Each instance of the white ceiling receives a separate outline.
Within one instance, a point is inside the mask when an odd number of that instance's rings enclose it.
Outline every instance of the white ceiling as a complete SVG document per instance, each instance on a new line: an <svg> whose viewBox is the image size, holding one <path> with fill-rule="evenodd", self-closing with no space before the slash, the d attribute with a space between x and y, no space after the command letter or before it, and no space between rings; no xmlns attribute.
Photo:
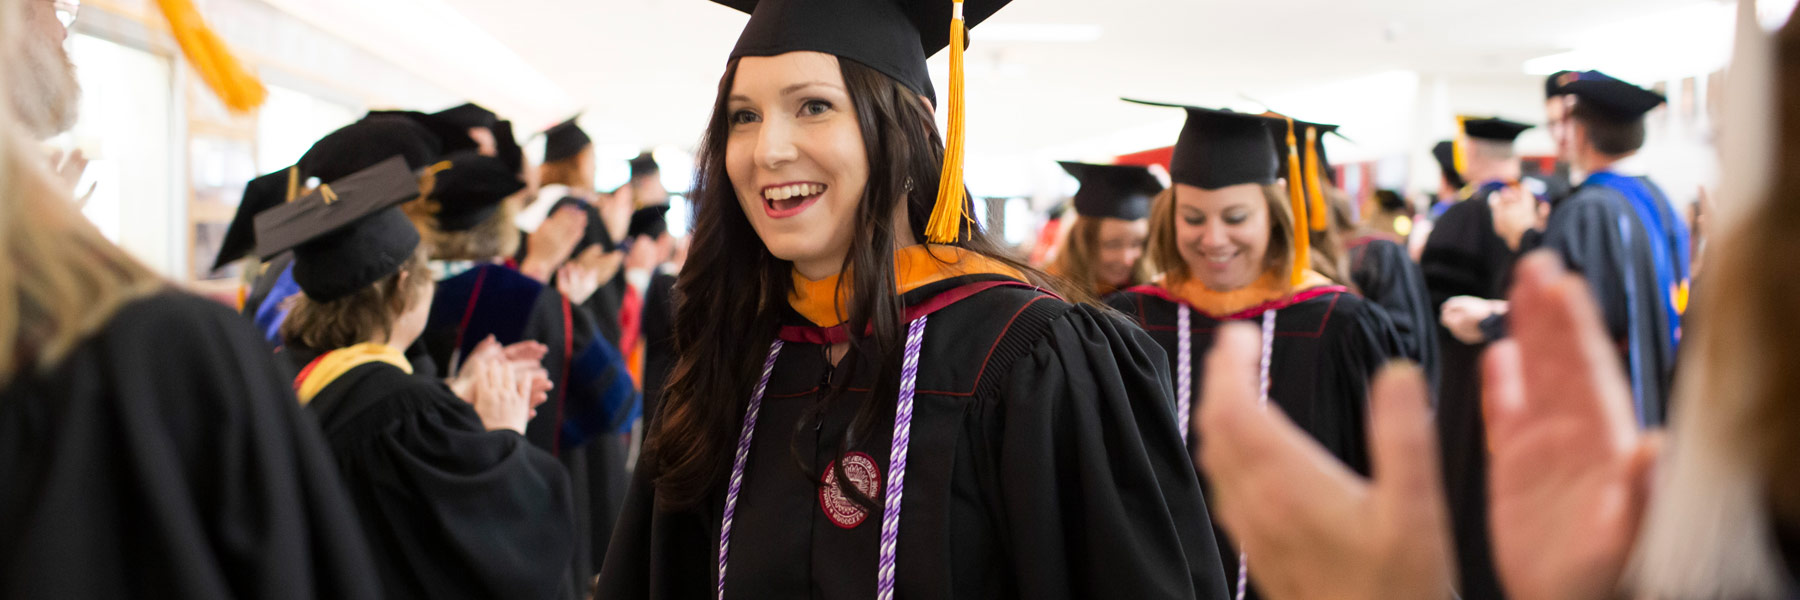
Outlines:
<svg viewBox="0 0 1800 600"><path fill-rule="evenodd" d="M1607 26L1687 9L1729 9L1726 0L1018 0L973 33L968 82L971 162L1042 161L1048 157L1094 159L1170 143L1181 122L1180 112L1128 105L1119 96L1252 108L1260 103L1314 121L1340 121L1351 138L1388 152L1439 132L1392 133L1398 124L1449 128L1449 111L1501 113L1524 119L1537 118L1542 77L1524 74L1525 61L1578 48ZM577 110L605 153L631 155L641 148L665 145L692 148L703 128L726 57L747 17L704 0L383 0L472 24L493 38L474 45L511 52L485 69L537 70L532 76L485 77L470 67L464 93L511 116L525 128L547 125ZM1016 29L999 39L983 39L984 28L995 24L1080 26L1100 34L1090 41L1021 41ZM1626 40L1682 53L1686 44L1718 45L1716 37L1729 35L1729 19L1693 25L1706 35L1657 34L1670 39ZM344 3L349 0L269 0L300 13L299 4ZM1422 98L1437 98L1433 114L1414 119ZM549 87L514 86L508 81L544 81ZM940 83L944 57L932 61ZM358 12L332 11L334 20Z"/></svg>

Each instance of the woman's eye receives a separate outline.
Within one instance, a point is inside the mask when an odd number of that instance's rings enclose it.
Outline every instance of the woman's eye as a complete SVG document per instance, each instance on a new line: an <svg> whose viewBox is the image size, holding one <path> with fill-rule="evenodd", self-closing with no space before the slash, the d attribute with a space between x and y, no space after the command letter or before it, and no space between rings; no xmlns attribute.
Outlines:
<svg viewBox="0 0 1800 600"><path fill-rule="evenodd" d="M1192 226L1199 226L1204 224L1205 220L1203 217L1194 217L1190 216L1183 219L1187 222L1186 223Z"/></svg>
<svg viewBox="0 0 1800 600"><path fill-rule="evenodd" d="M1224 218L1226 223L1232 225L1238 225L1244 223L1247 219L1247 215L1239 214L1235 214L1231 215L1226 215Z"/></svg>
<svg viewBox="0 0 1800 600"><path fill-rule="evenodd" d="M806 116L815 116L830 111L833 107L831 103L821 100L810 100L802 105L801 113Z"/></svg>
<svg viewBox="0 0 1800 600"><path fill-rule="evenodd" d="M747 110L739 110L732 113L729 118L729 123L734 126L757 122L758 117L753 111Z"/></svg>

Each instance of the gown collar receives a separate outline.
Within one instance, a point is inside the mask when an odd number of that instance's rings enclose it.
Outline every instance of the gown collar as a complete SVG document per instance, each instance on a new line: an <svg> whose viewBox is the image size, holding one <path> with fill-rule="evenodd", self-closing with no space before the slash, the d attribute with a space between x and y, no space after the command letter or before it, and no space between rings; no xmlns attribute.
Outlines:
<svg viewBox="0 0 1800 600"><path fill-rule="evenodd" d="M1266 272L1251 284L1243 288L1223 292L1212 290L1194 278L1176 278L1166 275L1155 284L1133 288L1132 291L1147 293L1185 304L1214 318L1238 318L1295 303L1326 293L1346 290L1314 270L1307 270L1300 286L1290 286L1286 277L1274 272Z"/></svg>
<svg viewBox="0 0 1800 600"><path fill-rule="evenodd" d="M903 295L935 283L972 275L995 275L1021 282L1025 280L1023 274L1006 264L969 250L947 245L914 245L896 250L894 259L897 291ZM843 324L847 319L850 305L849 287L839 287L840 275L834 275L818 280L810 280L796 271L792 273L793 286L789 296L790 307L815 326L829 328Z"/></svg>

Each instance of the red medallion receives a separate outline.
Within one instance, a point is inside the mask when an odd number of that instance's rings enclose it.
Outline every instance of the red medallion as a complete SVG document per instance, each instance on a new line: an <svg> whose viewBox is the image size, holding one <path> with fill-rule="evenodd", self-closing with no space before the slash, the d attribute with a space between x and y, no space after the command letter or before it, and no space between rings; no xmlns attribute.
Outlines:
<svg viewBox="0 0 1800 600"><path fill-rule="evenodd" d="M867 511L844 494L838 485L836 475L836 461L827 465L822 478L823 482L819 494L821 508L834 524L845 529L855 528L867 518ZM873 458L864 453L854 452L843 457L844 470L854 487L872 499L879 499L880 475L878 467Z"/></svg>

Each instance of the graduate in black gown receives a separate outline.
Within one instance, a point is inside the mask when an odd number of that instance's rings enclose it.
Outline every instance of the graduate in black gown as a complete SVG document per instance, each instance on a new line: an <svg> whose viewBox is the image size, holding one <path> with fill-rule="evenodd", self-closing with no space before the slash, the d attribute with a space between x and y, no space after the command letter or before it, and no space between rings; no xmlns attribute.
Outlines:
<svg viewBox="0 0 1800 600"><path fill-rule="evenodd" d="M963 21L953 23L950 3L764 0L736 5L752 14L727 68L699 156L694 244L679 276L675 334L680 357L636 471L632 493L601 577L599 596L606 598L1122 598L1224 598L1225 591L1203 498L1174 423L1162 351L1141 332L1104 308L1065 303L1035 285L1043 276L1009 260L965 215L970 206L959 175L961 139L939 142L929 105L961 132L961 102L938 103L924 58L947 46L959 53ZM999 9L1000 2L967 2L964 14L975 24Z"/></svg>
<svg viewBox="0 0 1800 600"><path fill-rule="evenodd" d="M1592 70L1554 75L1552 97L1562 99L1567 111L1554 130L1560 155L1585 177L1568 198L1556 201L1542 230L1523 230L1517 226L1531 222L1522 203L1508 203L1508 224L1496 219L1496 230L1526 251L1543 248L1557 251L1571 270L1583 275L1589 282L1630 374L1634 401L1633 411L1641 427L1659 426L1666 420L1669 389L1680 334L1681 314L1686 309L1690 267L1689 227L1673 210L1665 193L1649 177L1627 173L1626 162L1644 145L1646 114L1666 102L1664 96ZM1487 322L1483 330L1491 333L1498 328Z"/></svg>
<svg viewBox="0 0 1800 600"><path fill-rule="evenodd" d="M1348 197L1335 187L1326 191L1333 226L1345 242L1351 280L1359 293L1386 312L1400 339L1402 356L1419 363L1433 392L1437 389L1440 374L1437 318L1420 268L1407 253L1403 237L1378 229L1370 223L1372 217L1392 219L1391 215L1403 215L1404 201L1389 191L1387 201L1378 193L1375 201L1395 203L1367 212L1362 224L1352 224L1348 216Z"/></svg>
<svg viewBox="0 0 1800 600"><path fill-rule="evenodd" d="M397 205L417 197L419 183L398 155L257 216L258 253L264 256L293 251L295 278L303 290L283 327L285 355L304 365L292 383L301 403L316 417L359 514L387 598L572 598L576 590L569 572L576 541L568 476L549 454L533 446L523 435L541 370L526 379L514 379L512 363L499 362L497 343L480 359L469 357L457 393L440 381L416 375L402 351L424 330L433 290L416 229Z"/></svg>
<svg viewBox="0 0 1800 600"><path fill-rule="evenodd" d="M1490 201L1495 193L1520 184L1520 162L1513 147L1516 137L1533 126L1497 118L1458 118L1458 140L1452 143L1443 168L1463 180L1458 201L1449 205L1436 220L1419 260L1430 295L1433 327L1443 358L1438 396L1438 417L1447 495L1450 499L1458 559L1459 589L1466 600L1504 598L1493 563L1487 514L1486 443L1483 427L1481 360L1489 341L1460 339L1444 323L1447 308L1453 323L1463 306L1496 303L1505 297L1516 252L1495 231Z"/></svg>
<svg viewBox="0 0 1800 600"><path fill-rule="evenodd" d="M0 111L0 236L7 244L0 270L0 338L0 598L156 598L376 599L381 591L357 517L316 427L301 411L260 336L227 307L180 291L102 236L77 209L64 184L38 163L43 156L18 138L11 111Z"/></svg>
<svg viewBox="0 0 1800 600"><path fill-rule="evenodd" d="M1165 352L1176 387L1178 422L1190 448L1198 444L1186 433L1205 375L1203 358L1221 324L1248 319L1266 332L1268 398L1330 452L1358 472L1367 474L1369 465L1365 432L1367 385L1376 370L1401 353L1396 333L1382 310L1311 268L1307 201L1297 152L1289 152L1288 188L1277 184L1281 176L1272 131L1288 132L1290 120L1185 106L1189 116L1175 147L1170 171L1176 186L1159 196L1151 211L1150 258L1164 274L1158 282L1109 296L1107 303L1136 321ZM1218 531L1222 565L1234 594L1244 582L1237 549L1226 531ZM1253 585L1245 597L1258 597ZM1257 568L1251 555L1247 569Z"/></svg>
<svg viewBox="0 0 1800 600"><path fill-rule="evenodd" d="M1140 166L1090 164L1064 161L1058 164L1081 184L1072 201L1076 215L1063 245L1045 270L1095 298L1100 298L1115 291L1149 282L1150 275L1144 256L1148 233L1147 215L1151 199L1165 187L1147 168Z"/></svg>
<svg viewBox="0 0 1800 600"><path fill-rule="evenodd" d="M389 112L374 112L360 120L332 132L313 144L296 165L251 181L229 228L215 264L222 264L249 256L258 244L253 221L260 213L291 201L312 181L330 181L345 177L395 155L402 156L410 169L422 169L441 158L446 143L439 133L423 125L417 117ZM294 279L292 256L285 253L263 258L241 310L254 321L273 347L282 345L280 329L288 314L286 300L301 291ZM408 348L408 355L420 375L431 376L439 370L421 348ZM445 135L460 135L452 128L438 127ZM473 142L459 141L458 146L467 146Z"/></svg>
<svg viewBox="0 0 1800 600"><path fill-rule="evenodd" d="M582 590L599 568L594 552L604 552L627 482L620 432L628 430L638 411L637 393L618 352L599 335L592 321L561 293L497 262L513 253L514 196L526 188L516 168L497 159L468 152L452 155L434 168L432 190L422 201L407 205L429 249L438 280L427 325L421 339L431 358L455 376L463 360L490 336L503 346L533 341L545 348L541 363L555 387L524 433L533 444L555 456L565 465L573 482L577 529L584 532L577 547L575 575ZM588 448L592 443L621 446L605 455L616 459L603 463L592 462ZM596 478L614 482L601 488L614 491L596 496L589 487Z"/></svg>

